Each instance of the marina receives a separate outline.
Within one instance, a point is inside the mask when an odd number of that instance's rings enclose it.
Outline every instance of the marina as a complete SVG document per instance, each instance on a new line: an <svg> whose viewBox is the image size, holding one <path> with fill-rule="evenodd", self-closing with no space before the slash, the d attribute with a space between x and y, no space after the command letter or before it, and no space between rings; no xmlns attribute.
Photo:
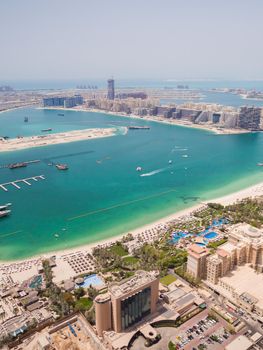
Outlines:
<svg viewBox="0 0 263 350"><path fill-rule="evenodd" d="M29 186L33 185L28 181L32 180L36 182L40 180L45 180L45 176L43 175L38 175L36 176L30 177L22 179L20 179L13 181L8 182L0 184L0 187L3 191L8 192L7 186L11 185L18 189L22 189L21 188L18 184L24 183L25 184Z"/></svg>

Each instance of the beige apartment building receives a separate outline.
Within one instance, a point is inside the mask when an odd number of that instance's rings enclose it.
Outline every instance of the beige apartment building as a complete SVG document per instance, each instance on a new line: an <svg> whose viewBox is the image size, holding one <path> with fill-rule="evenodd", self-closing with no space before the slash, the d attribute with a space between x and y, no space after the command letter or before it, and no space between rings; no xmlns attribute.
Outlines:
<svg viewBox="0 0 263 350"><path fill-rule="evenodd" d="M207 263L207 258L209 254L209 250L203 246L200 246L196 244L192 244L188 249L188 250L187 271L190 275L196 278L205 279L206 277L206 273L207 267L206 269Z"/></svg>
<svg viewBox="0 0 263 350"><path fill-rule="evenodd" d="M146 316L155 312L158 300L159 282L159 278L155 272L137 271L134 276L118 283L114 283L109 286L108 293L98 295L95 300L96 329L99 336L102 336L104 331L113 330L118 333L125 331L128 328L132 326L141 320Z"/></svg>
<svg viewBox="0 0 263 350"><path fill-rule="evenodd" d="M228 242L220 246L216 253L207 258L207 280L216 284L219 278L224 276L236 266L240 266L244 264L250 264L252 268L259 272L263 272L263 233L262 231L247 224L238 224L231 227L229 233Z"/></svg>
<svg viewBox="0 0 263 350"><path fill-rule="evenodd" d="M229 230L229 235L228 242L220 246L215 254L208 256L206 261L207 267L207 278L206 282L208 286L231 300L235 303L248 311L253 312L259 316L263 317L263 231L244 223L232 226Z"/></svg>

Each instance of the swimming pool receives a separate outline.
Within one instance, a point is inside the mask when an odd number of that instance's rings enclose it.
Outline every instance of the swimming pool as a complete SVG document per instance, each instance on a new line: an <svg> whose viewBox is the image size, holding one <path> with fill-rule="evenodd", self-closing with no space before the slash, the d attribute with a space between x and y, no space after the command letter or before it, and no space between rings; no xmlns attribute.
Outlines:
<svg viewBox="0 0 263 350"><path fill-rule="evenodd" d="M172 243L177 243L181 237L182 238L183 238L191 236L192 235L187 232L181 231L178 232L174 232L172 235Z"/></svg>
<svg viewBox="0 0 263 350"><path fill-rule="evenodd" d="M216 238L218 235L217 233L212 231L213 232L209 232L204 235L204 238L208 239L208 240Z"/></svg>
<svg viewBox="0 0 263 350"><path fill-rule="evenodd" d="M28 287L33 289L41 286L42 284L42 276L40 275L36 275L38 276L35 276L29 285L30 286Z"/></svg>
<svg viewBox="0 0 263 350"><path fill-rule="evenodd" d="M84 282L78 285L77 287L89 288L91 286L97 286L95 287L103 286L104 284L103 280L96 274L92 274L94 275L85 276L84 278Z"/></svg>

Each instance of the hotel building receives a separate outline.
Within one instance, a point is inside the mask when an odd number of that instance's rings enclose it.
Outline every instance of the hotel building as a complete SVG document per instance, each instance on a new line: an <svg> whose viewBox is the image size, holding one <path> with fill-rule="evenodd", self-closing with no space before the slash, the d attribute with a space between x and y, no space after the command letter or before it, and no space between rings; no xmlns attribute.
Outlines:
<svg viewBox="0 0 263 350"><path fill-rule="evenodd" d="M195 278L201 279L205 279L206 277L206 273L207 269L206 268L206 264L207 258L209 254L209 250L203 246L200 246L196 244L192 244L188 249L187 271L187 273L194 277Z"/></svg>
<svg viewBox="0 0 263 350"><path fill-rule="evenodd" d="M114 283L109 286L108 293L98 295L95 299L96 329L99 336L102 336L104 331L113 330L117 333L123 332L128 328L132 326L141 320L146 316L152 314L156 311L156 307L158 299L159 279L154 272L139 271L138 270L134 276L118 283Z"/></svg>
<svg viewBox="0 0 263 350"><path fill-rule="evenodd" d="M228 242L220 246L216 253L207 258L207 278L206 283L211 289L215 290L246 310L255 313L263 319L263 235L263 231L246 224L238 224L231 227L229 231L229 237Z"/></svg>

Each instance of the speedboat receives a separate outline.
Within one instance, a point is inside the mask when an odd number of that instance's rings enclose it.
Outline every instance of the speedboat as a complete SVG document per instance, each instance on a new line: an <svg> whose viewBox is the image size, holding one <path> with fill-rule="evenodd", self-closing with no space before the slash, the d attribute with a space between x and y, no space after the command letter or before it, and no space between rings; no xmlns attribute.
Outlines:
<svg viewBox="0 0 263 350"><path fill-rule="evenodd" d="M11 207L11 203L7 203L7 204L0 206L0 212L6 210L10 205Z"/></svg>
<svg viewBox="0 0 263 350"><path fill-rule="evenodd" d="M136 171L140 172L141 170L142 172L142 167L138 166L136 169Z"/></svg>

